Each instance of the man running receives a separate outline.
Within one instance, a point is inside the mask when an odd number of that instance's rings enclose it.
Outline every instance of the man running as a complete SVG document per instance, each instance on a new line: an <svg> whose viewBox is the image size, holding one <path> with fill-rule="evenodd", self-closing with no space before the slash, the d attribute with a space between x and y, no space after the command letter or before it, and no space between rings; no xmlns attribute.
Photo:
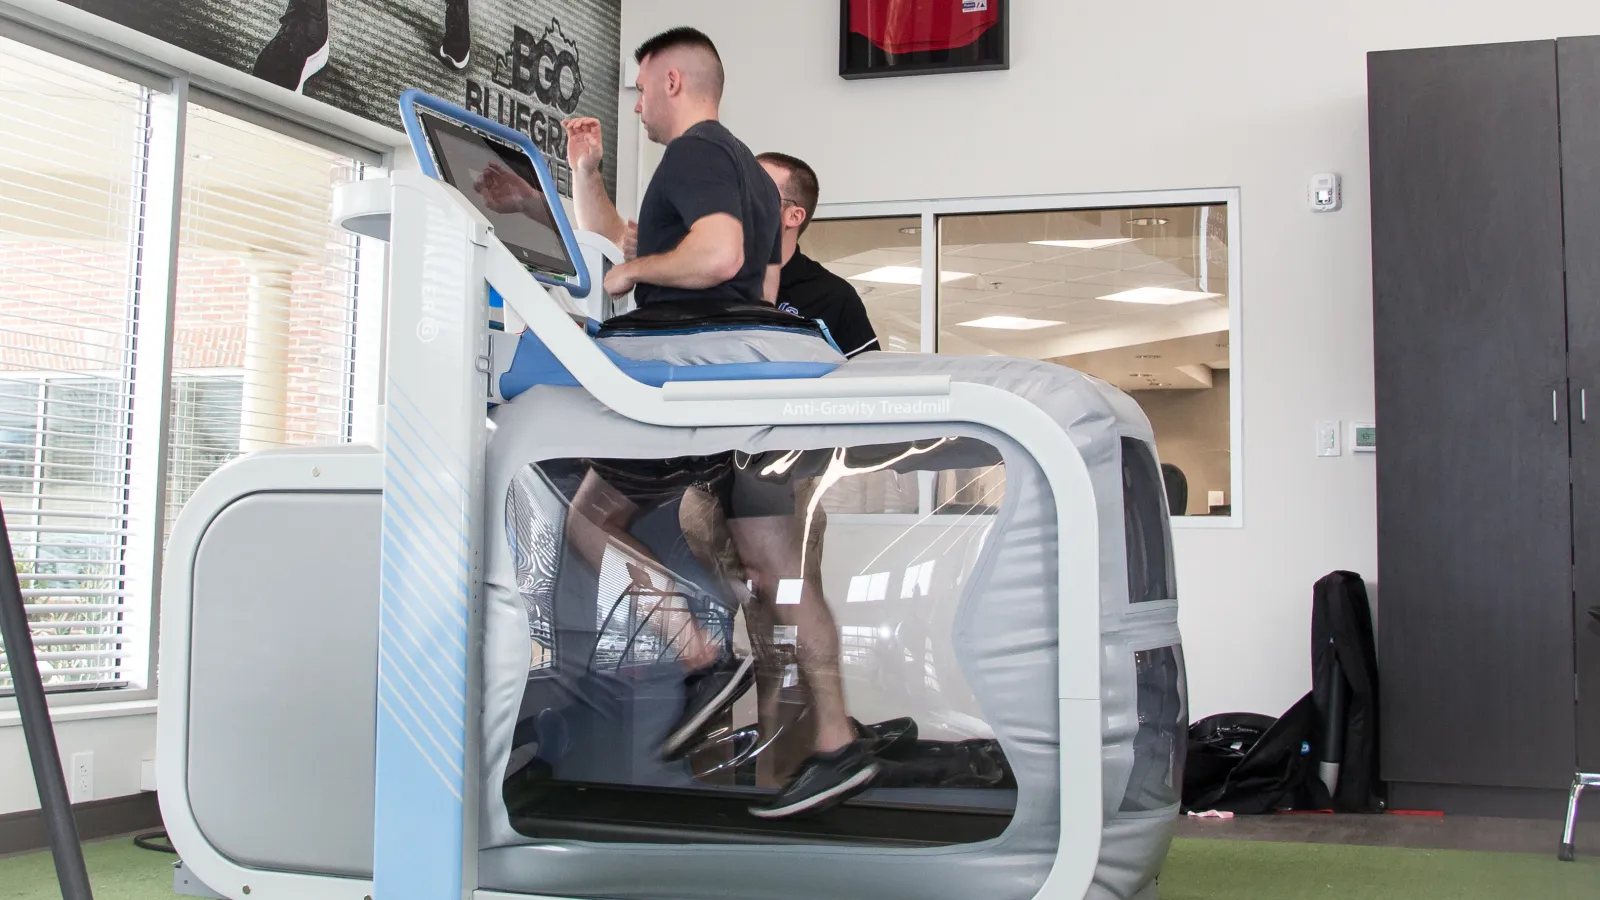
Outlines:
<svg viewBox="0 0 1600 900"><path fill-rule="evenodd" d="M785 255L780 218L783 205L777 186L748 148L718 121L725 72L713 42L698 30L679 27L653 38L638 49L637 113L648 138L667 147L641 203L634 257L610 270L603 285L611 297L633 292L638 307L670 302L732 305L776 302ZM742 573L762 608L777 608L777 591L787 583L798 587L798 604L786 598L784 609L826 610L816 551L806 558L803 513L791 484L767 482L735 467L730 484L684 491L685 535L693 542L696 534L730 533ZM817 728L814 751L772 803L751 810L754 815L775 818L821 811L866 788L880 771L870 741L858 735L844 708L842 689L813 690ZM631 230L608 196L600 172L604 144L597 119L573 119L566 122L578 226L623 246ZM725 658L690 673L686 710L661 749L669 758L689 749L700 725L727 708L754 684L753 668L749 659ZM826 628L802 629L797 657L808 686L838 685L838 635L829 616ZM717 547L702 547L697 555L717 555ZM622 484L631 473L609 473Z"/></svg>

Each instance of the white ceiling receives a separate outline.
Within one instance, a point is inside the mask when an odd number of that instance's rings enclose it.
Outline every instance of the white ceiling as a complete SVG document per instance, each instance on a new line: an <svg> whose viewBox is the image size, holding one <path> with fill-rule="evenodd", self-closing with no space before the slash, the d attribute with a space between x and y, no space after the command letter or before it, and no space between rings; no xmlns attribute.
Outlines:
<svg viewBox="0 0 1600 900"><path fill-rule="evenodd" d="M1196 389L1210 386L1209 370L1227 367L1228 297L1225 207L1185 207L957 216L940 219L943 278L965 273L940 285L940 352L973 355L1002 355L1051 360L1078 368L1126 389ZM863 281L853 278L883 266L922 267L917 219L818 221L802 241L806 252L855 284L887 343L914 351L920 326L920 287ZM1174 305L1140 304L1097 299L1120 291L1153 286L1218 295ZM1060 323L1024 331L987 329L962 324L992 316L1008 316ZM1034 245L1036 240L1086 240L1112 238L1132 240L1097 250ZM1165 224L1134 224L1134 220L1165 220Z"/></svg>

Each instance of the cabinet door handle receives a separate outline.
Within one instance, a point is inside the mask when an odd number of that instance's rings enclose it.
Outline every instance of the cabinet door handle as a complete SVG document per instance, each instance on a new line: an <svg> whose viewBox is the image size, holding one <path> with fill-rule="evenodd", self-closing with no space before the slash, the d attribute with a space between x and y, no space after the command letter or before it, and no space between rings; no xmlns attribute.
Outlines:
<svg viewBox="0 0 1600 900"><path fill-rule="evenodd" d="M1585 424L1587 420L1586 389L1580 389L1580 421Z"/></svg>
<svg viewBox="0 0 1600 900"><path fill-rule="evenodd" d="M1559 419L1558 390L1552 390L1552 421L1558 423Z"/></svg>

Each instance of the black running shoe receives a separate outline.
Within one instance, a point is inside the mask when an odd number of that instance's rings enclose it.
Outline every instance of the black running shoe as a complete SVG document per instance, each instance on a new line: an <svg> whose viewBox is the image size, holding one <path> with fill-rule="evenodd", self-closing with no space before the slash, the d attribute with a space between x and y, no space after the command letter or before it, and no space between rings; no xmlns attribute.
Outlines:
<svg viewBox="0 0 1600 900"><path fill-rule="evenodd" d="M813 755L805 761L787 786L767 806L750 808L750 813L758 818L777 819L817 814L835 806L869 787L881 770L881 765L872 752L873 740L858 740L832 753Z"/></svg>
<svg viewBox="0 0 1600 900"><path fill-rule="evenodd" d="M754 685L754 660L748 657L740 658L736 657L691 674L686 680L686 699L684 712L660 747L660 754L664 759L672 760L680 757L709 720L733 704Z"/></svg>
<svg viewBox="0 0 1600 900"><path fill-rule="evenodd" d="M471 37L469 6L468 0L447 0L444 24L444 39L435 52L436 57L449 68L458 71L466 70L470 61Z"/></svg>
<svg viewBox="0 0 1600 900"><path fill-rule="evenodd" d="M870 750L874 755L884 759L892 760L899 759L915 748L918 740L918 730L916 722L908 717L884 721L870 725L864 725L852 718L850 721L860 738L871 743Z"/></svg>
<svg viewBox="0 0 1600 900"><path fill-rule="evenodd" d="M257 77L292 91L301 92L307 80L326 66L329 58L329 29L326 0L291 0L280 20L280 29L257 56L252 72Z"/></svg>

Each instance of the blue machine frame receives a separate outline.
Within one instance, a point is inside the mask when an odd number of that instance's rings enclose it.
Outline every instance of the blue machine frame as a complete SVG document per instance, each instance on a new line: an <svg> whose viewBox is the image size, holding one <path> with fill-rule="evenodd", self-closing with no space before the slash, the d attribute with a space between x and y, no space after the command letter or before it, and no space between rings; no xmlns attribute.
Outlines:
<svg viewBox="0 0 1600 900"><path fill-rule="evenodd" d="M518 147L529 156L540 182L540 188L546 197L560 197L558 189L541 152L528 135L416 89L409 89L401 94L400 109L403 123L414 153L424 173L436 179L441 176L420 120L419 110L425 110ZM575 266L576 275L569 281L535 271L530 272L540 283L566 290L575 300L587 297L592 288L591 276L564 208L560 202L553 202L551 207L561 240ZM489 303L492 308L501 308L502 302L496 294Z"/></svg>

